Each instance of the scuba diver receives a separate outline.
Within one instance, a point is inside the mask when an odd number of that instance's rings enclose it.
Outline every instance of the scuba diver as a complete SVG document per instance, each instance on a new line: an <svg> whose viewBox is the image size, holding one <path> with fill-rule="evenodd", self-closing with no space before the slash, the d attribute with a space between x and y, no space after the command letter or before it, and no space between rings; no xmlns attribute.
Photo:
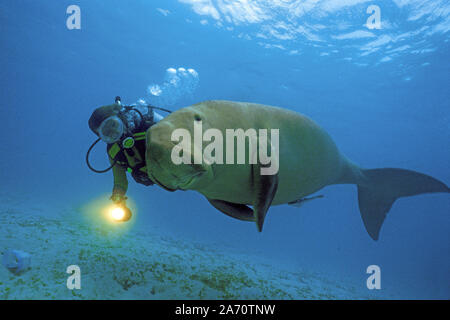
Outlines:
<svg viewBox="0 0 450 320"><path fill-rule="evenodd" d="M97 108L92 114L88 123L91 130L99 137L91 146L86 155L86 161L89 168L96 173L103 173L112 169L114 180L114 184L112 194L110 198L122 213L116 220L119 221L128 221L131 217L131 212L126 206L126 194L128 187L127 172L129 172L137 183L149 186L154 184L147 174L145 157L146 151L146 130L159 121L164 118L153 110L156 109L170 113L171 111L149 105L141 105L123 106L120 97L116 97L114 104ZM107 144L107 153L111 166L104 170L97 170L92 167L89 161L89 155L93 147L101 140Z"/></svg>

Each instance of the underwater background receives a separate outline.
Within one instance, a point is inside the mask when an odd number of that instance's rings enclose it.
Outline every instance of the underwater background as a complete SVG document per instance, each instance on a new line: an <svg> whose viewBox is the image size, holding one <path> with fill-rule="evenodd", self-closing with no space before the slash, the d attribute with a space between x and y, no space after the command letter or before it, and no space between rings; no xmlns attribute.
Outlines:
<svg viewBox="0 0 450 320"><path fill-rule="evenodd" d="M432 194L400 199L394 204L382 228L379 241L373 241L364 228L358 209L356 187L352 185L329 186L317 193L326 196L297 208L285 205L270 207L263 233L258 233L254 224L234 220L218 212L199 194L191 191L170 193L156 186L145 187L130 180L128 193L135 217L129 224L114 225L102 220L100 212L113 189L112 173L96 174L87 169L85 158L88 147L96 138L86 123L95 108L112 103L118 94L129 105L140 100L174 110L212 98L268 104L294 110L311 118L330 134L343 154L365 168L397 167L424 172L450 185L450 156L449 59L450 3L444 0L340 1L239 0L121 1L6 0L0 2L0 169L0 253L10 249L22 250L31 254L31 268L16 276L0 265L0 299L170 299L174 298L323 299L331 298L450 299L450 200L447 194ZM68 265L81 266L82 290L67 290ZM81 30L69 30L66 25L68 5L78 5L81 10ZM381 290L367 290L367 266L378 265L381 270ZM95 167L108 167L105 146L96 146L91 159ZM381 26L371 29L368 23L370 4L380 7ZM165 71L170 67L178 70L176 74Z"/></svg>

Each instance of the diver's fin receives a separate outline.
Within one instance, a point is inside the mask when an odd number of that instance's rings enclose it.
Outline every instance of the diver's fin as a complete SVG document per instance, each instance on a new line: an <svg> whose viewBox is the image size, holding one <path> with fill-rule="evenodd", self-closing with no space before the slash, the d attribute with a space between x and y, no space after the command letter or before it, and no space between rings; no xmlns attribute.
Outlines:
<svg viewBox="0 0 450 320"><path fill-rule="evenodd" d="M254 218L256 222L259 233L260 231L261 233L265 218L265 217L275 195L277 190L278 184L278 174L272 175L262 175L260 171L261 167L260 165L252 165L252 185L254 194L253 207Z"/></svg>
<svg viewBox="0 0 450 320"><path fill-rule="evenodd" d="M303 204L310 201L316 199L325 197L322 195L316 195L318 196L308 197L301 198L299 199L294 201L288 202L288 205L294 206L299 208L299 207L303 206Z"/></svg>
<svg viewBox="0 0 450 320"><path fill-rule="evenodd" d="M239 220L248 221L254 221L253 210L247 206L243 204L238 204L220 200L208 199L207 199L215 208L229 216Z"/></svg>
<svg viewBox="0 0 450 320"><path fill-rule="evenodd" d="M430 176L409 170L389 168L380 169L362 170L363 175L368 179L362 184L358 184L358 198L360 213L366 229L369 234L374 240L378 240L381 227L386 216L396 199L404 197L427 193L435 193L439 192L450 193L450 188L440 181Z"/></svg>

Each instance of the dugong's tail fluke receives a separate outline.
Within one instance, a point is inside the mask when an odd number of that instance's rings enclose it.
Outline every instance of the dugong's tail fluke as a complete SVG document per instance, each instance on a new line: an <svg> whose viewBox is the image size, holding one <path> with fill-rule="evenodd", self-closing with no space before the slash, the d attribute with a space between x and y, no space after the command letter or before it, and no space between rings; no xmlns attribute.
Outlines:
<svg viewBox="0 0 450 320"><path fill-rule="evenodd" d="M450 193L450 188L440 181L430 176L409 170L389 168L379 169L362 170L367 182L363 184L358 184L358 198L360 211L365 227L369 234L374 240L378 240L380 230L386 215L392 206L396 199L404 197L427 193L445 192Z"/></svg>

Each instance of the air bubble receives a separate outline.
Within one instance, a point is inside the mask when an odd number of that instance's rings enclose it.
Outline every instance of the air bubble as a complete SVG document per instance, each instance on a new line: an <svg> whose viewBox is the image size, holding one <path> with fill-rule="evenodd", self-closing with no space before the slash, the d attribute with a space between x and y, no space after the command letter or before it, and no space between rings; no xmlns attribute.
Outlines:
<svg viewBox="0 0 450 320"><path fill-rule="evenodd" d="M178 102L181 98L190 97L198 86L199 81L199 77L198 73L195 69L180 67L177 69L171 67L166 70L163 84L150 84L147 89L148 99L153 105L167 106L171 106Z"/></svg>

